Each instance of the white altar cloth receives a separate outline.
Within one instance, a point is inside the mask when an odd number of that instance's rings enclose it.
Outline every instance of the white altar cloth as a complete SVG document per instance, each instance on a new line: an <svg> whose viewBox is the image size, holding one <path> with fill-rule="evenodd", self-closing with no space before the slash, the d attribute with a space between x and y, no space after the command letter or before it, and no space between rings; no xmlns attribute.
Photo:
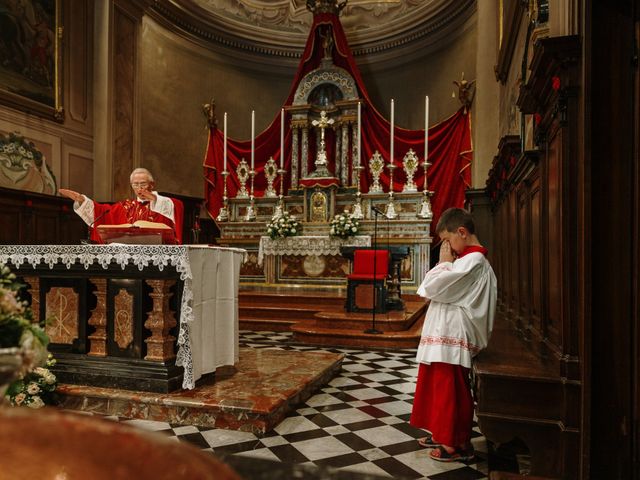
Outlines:
<svg viewBox="0 0 640 480"><path fill-rule="evenodd" d="M345 239L329 236L294 236L272 239L266 235L260 238L258 257L258 266L263 264L264 255L292 255L303 256L340 255L340 248L344 246L367 247L371 245L371 237L368 235L361 235L357 236L352 236Z"/></svg>
<svg viewBox="0 0 640 480"><path fill-rule="evenodd" d="M35 267L42 262L50 268L59 263L69 268L78 261L87 269L95 262L106 269L112 263L120 265L123 269L129 264L135 264L141 271L152 264L160 270L169 265L174 266L184 282L176 364L184 367L183 389L193 389L197 380L204 374L214 372L218 366L233 365L238 361L239 345L238 291L241 265L247 255L244 249L203 246L144 245L0 245L0 265L10 262L17 268Z"/></svg>

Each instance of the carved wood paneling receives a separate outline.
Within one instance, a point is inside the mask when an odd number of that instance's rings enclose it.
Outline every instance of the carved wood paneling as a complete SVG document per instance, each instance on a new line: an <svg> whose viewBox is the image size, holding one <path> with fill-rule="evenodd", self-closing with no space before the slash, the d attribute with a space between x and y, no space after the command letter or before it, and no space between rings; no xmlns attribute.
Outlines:
<svg viewBox="0 0 640 480"><path fill-rule="evenodd" d="M73 288L61 287L53 287L47 292L46 297L45 310L47 318L47 322L45 330L50 339L51 343L72 345L78 337L79 320L78 316L79 312L79 295L75 292Z"/></svg>
<svg viewBox="0 0 640 480"><path fill-rule="evenodd" d="M169 306L169 301L172 294L170 291L171 287L175 284L175 280L146 280L147 285L151 287L153 291L149 294L153 301L153 310L149 312L144 327L151 331L151 336L145 339L147 346L147 354L144 360L159 361L165 361L175 357L174 346L176 338L168 332L177 325L175 317Z"/></svg>
<svg viewBox="0 0 640 480"><path fill-rule="evenodd" d="M106 356L107 350L107 337L106 328L107 324L106 311L106 293L107 282L106 278L91 278L91 282L96 286L96 306L91 312L87 323L95 328L94 333L88 336L90 343L90 348L89 355L98 356Z"/></svg>
<svg viewBox="0 0 640 480"><path fill-rule="evenodd" d="M71 201L60 197L4 188L0 188L0 224L7 228L0 228L0 243L5 244L77 244L81 239L86 238L86 227L83 221L73 213Z"/></svg>
<svg viewBox="0 0 640 480"><path fill-rule="evenodd" d="M24 280L29 286L29 292L31 295L31 306L33 318L34 323L40 323L40 281L39 277L35 276L25 276Z"/></svg>
<svg viewBox="0 0 640 480"><path fill-rule="evenodd" d="M478 416L481 427L490 440L522 438L531 450L533 474L574 479L580 453L584 367L580 355L582 319L575 314L580 277L576 249L579 230L576 226L581 202L576 182L580 169L578 141L578 39L573 37L544 39L537 43L532 62L532 72L526 85L522 86L518 104L524 112L538 114L534 134L538 150L520 153L518 138L505 137L501 142L486 186L494 211L494 250L501 251L494 265L498 281L500 309L496 323L498 327L484 357L482 352L478 357L479 393ZM536 413L528 412L526 421L517 425L508 420L523 409L535 406ZM534 404L531 397L517 394L530 388L537 389L549 388ZM501 404L498 398L510 398L509 402ZM544 424L544 435L539 428Z"/></svg>
<svg viewBox="0 0 640 480"><path fill-rule="evenodd" d="M114 340L121 350L126 350L131 345L134 339L134 312L133 308L134 302L134 296L123 288L114 298Z"/></svg>

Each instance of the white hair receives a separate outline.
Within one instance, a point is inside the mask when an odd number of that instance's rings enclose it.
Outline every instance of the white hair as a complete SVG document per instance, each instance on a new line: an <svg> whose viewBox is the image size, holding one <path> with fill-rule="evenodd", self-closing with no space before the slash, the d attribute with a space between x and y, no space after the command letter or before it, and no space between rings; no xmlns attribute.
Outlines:
<svg viewBox="0 0 640 480"><path fill-rule="evenodd" d="M136 174L146 174L148 178L149 182L154 182L154 180L153 176L150 171L145 168L136 168L131 172L130 177L130 182L134 181L133 180L133 176Z"/></svg>

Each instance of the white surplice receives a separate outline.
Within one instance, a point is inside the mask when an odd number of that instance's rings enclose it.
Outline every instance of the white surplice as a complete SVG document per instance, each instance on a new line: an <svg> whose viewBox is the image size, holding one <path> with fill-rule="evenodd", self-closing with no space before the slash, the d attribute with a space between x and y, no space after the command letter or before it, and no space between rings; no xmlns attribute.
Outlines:
<svg viewBox="0 0 640 480"><path fill-rule="evenodd" d="M493 326L497 296L497 279L488 261L482 253L476 251L460 257L453 262L441 262L428 272L416 293L431 300L426 316L417 353L416 360L421 363L442 362L471 368L471 360L479 351L487 346Z"/></svg>

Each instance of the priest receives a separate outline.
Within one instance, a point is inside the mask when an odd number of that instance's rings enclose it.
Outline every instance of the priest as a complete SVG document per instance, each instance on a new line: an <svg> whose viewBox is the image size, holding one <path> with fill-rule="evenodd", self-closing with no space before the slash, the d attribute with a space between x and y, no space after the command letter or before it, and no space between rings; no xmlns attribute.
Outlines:
<svg viewBox="0 0 640 480"><path fill-rule="evenodd" d="M132 224L139 220L162 223L174 229L177 238L181 239L181 226L176 229L176 209L175 200L159 194L155 189L155 181L150 171L144 168L137 168L130 174L130 184L135 198L121 201L114 204L102 204L89 199L86 195L67 189L59 189L60 194L74 200L74 210L85 222L91 229L91 239L96 242L100 241L95 227L102 225Z"/></svg>

